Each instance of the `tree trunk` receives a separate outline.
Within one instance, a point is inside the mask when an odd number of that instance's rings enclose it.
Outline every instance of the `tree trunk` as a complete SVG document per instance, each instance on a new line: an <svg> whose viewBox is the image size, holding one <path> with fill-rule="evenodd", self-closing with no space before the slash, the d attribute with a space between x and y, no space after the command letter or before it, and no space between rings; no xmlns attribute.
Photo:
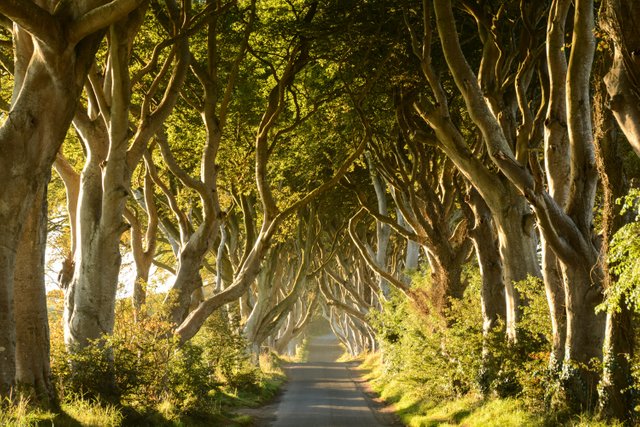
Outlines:
<svg viewBox="0 0 640 427"><path fill-rule="evenodd" d="M542 242L542 262L545 291L549 308L552 328L552 345L549 362L549 367L552 373L559 373L564 357L567 327L564 286L563 279L557 256L543 237Z"/></svg>
<svg viewBox="0 0 640 427"><path fill-rule="evenodd" d="M491 213L488 207L475 188L471 187L469 191L468 202L474 217L474 226L470 232L470 236L474 244L482 279L481 300L483 319L483 334L488 334L496 325L499 319L506 320L506 310L501 259L499 253L497 240L493 226Z"/></svg>
<svg viewBox="0 0 640 427"><path fill-rule="evenodd" d="M605 417L623 420L632 420L636 400L633 395L632 382L630 375L632 370L631 359L634 349L634 335L632 321L632 314L625 301L620 301L620 312L610 310L607 314L606 322L603 363L604 368L599 389L599 405L601 412Z"/></svg>
<svg viewBox="0 0 640 427"><path fill-rule="evenodd" d="M562 376L567 402L576 411L594 410L597 397L597 389L600 373L598 369L602 356L605 327L605 317L604 313L595 314L596 308L603 300L601 284L601 278L594 279L594 266L595 262L591 263L587 261L582 264L568 267L563 265L563 273L565 280L571 286L565 286L567 319L567 332ZM595 361L596 365L589 365Z"/></svg>
<svg viewBox="0 0 640 427"><path fill-rule="evenodd" d="M601 381L599 387L599 413L609 419L616 419L625 422L633 421L637 399L633 392L634 387L631 362L634 358L635 336L633 325L633 314L629 307L627 298L622 297L616 308L608 307L607 314L603 354L603 368ZM605 91L602 84L597 84L594 99L594 121L596 125L595 141L597 162L602 190L603 207L602 211L602 242L601 253L609 255L611 237L623 226L632 220L632 216L620 214L621 205L613 202L628 194L629 187L622 159L618 153L618 147L621 142L611 113L606 107ZM610 289L618 279L610 270L606 256L602 261L605 288Z"/></svg>
<svg viewBox="0 0 640 427"><path fill-rule="evenodd" d="M389 225L376 219L376 241L377 239L375 258L376 263L380 266L385 266L387 263L387 254L389 242L391 234L391 229ZM386 194L386 184L380 176L376 172L370 155L366 152L370 173L370 177L376 194L378 214L388 216L388 206ZM379 288L384 298L387 299L390 297L391 288L389 282L381 276L377 274Z"/></svg>
<svg viewBox="0 0 640 427"><path fill-rule="evenodd" d="M25 178L11 177L11 168L6 164L1 164L4 158L0 158L0 182L11 183L3 193L0 205L0 235L3 239L0 248L0 398L11 396L11 391L14 384L16 373L16 327L14 311L14 275L17 251L20 236L24 218L27 214L31 197L24 197L30 194L30 186ZM21 175L26 178L27 174Z"/></svg>
<svg viewBox="0 0 640 427"><path fill-rule="evenodd" d="M287 280L287 275L278 261L278 250L273 250L269 252L268 258L263 263L262 268L256 279L257 284L256 301L244 327L244 335L248 342L258 348L262 343L263 338L259 336L264 321L269 322L271 319L265 319L266 314L277 304L276 300L280 285L284 285Z"/></svg>
<svg viewBox="0 0 640 427"><path fill-rule="evenodd" d="M44 275L44 262L46 243L47 223L46 182L38 190L35 196L35 201L26 219L16 257L17 259L14 278L15 292L14 302L16 325L16 382L20 388L31 396L33 402L45 407L56 406L55 391L50 376L50 350L48 316Z"/></svg>
<svg viewBox="0 0 640 427"><path fill-rule="evenodd" d="M202 288L203 282L200 272L202 259L208 250L208 240L191 237L186 246L180 250L178 261L179 263L175 281L164 302L169 304L171 321L176 325L180 325L188 315L193 306L193 297L196 292ZM215 227L207 227L212 233Z"/></svg>
<svg viewBox="0 0 640 427"><path fill-rule="evenodd" d="M27 71L20 91L12 106L11 112L0 130L0 144L2 151L0 158L0 181L6 185L0 200L0 268L0 396L8 396L15 378L15 324L13 304L14 296L14 271L19 238L22 230L24 219L31 208L37 189L46 184L55 155L63 140L72 117L81 86L77 72L83 72L72 67L74 54L67 53L66 57L57 58L58 68L48 66L42 57L33 58ZM42 99L56 100L53 106Z"/></svg>
<svg viewBox="0 0 640 427"><path fill-rule="evenodd" d="M502 261L503 273L503 281L505 289L506 317L507 337L513 341L517 340L516 328L521 315L521 300L513 283L525 280L530 276L540 277L540 267L537 260L536 251L536 237L534 229L534 217L523 198L515 194L514 188L510 192L513 199L513 204L505 203L506 207L498 212L494 212L494 218L498 234L499 250Z"/></svg>
<svg viewBox="0 0 640 427"><path fill-rule="evenodd" d="M0 129L0 180L7 186L0 199L0 296L0 396L8 396L15 374L15 322L13 310L14 271L18 242L25 214L30 211L35 192L47 182L52 164L71 122L90 65L103 35L102 29L137 7L140 0L120 1L116 8L103 2L77 2L76 7L60 8L53 14L32 2L0 2L0 14L21 24L14 24L14 87L10 114ZM104 6L104 14L91 14ZM39 2L47 7L54 3Z"/></svg>
<svg viewBox="0 0 640 427"><path fill-rule="evenodd" d="M458 300L462 298L465 289L461 280L462 266L464 259L460 259L445 249L444 254L437 254L440 256L435 256L433 252L427 250L429 263L431 271L431 287L425 291L429 302L438 313L444 316L447 308L450 307L452 299Z"/></svg>
<svg viewBox="0 0 640 427"><path fill-rule="evenodd" d="M75 251L77 244L77 222L76 218L78 210L77 209L80 190L80 176L63 155L59 151L53 166L64 184L66 196L66 205L68 214L70 241L70 247L69 252L65 254L65 258L62 262L61 268L58 274L57 281L58 285L61 289L66 290L73 279L73 274L75 266Z"/></svg>
<svg viewBox="0 0 640 427"><path fill-rule="evenodd" d="M409 285L411 278L406 274L416 271L418 268L420 249L419 243L407 238L406 241L406 248L404 266L405 273L402 279ZM400 209L396 208L396 213L398 225L408 229L412 229L404 217Z"/></svg>
<svg viewBox="0 0 640 427"><path fill-rule="evenodd" d="M109 158L104 160L96 151L89 157L81 176L81 190L79 199L78 230L78 248L76 252L76 267L74 278L65 295L65 342L71 348L81 348L87 346L89 342L113 331L115 319L115 303L121 260L120 247L120 236L126 229L122 216L128 186L122 152L117 159L116 150L111 150ZM106 165L104 172L98 163L104 161Z"/></svg>
<svg viewBox="0 0 640 427"><path fill-rule="evenodd" d="M482 363L479 382L480 388L484 394L489 393L491 384L497 373L492 369L495 364L495 357L492 349L489 345L488 338L498 325L498 320L506 320L506 309L505 288L503 281L502 265L497 240L494 229L490 210L476 189L470 186L468 193L467 201L473 214L473 227L469 234L474 244L482 281L481 292L480 291L483 322L483 340Z"/></svg>
<svg viewBox="0 0 640 427"><path fill-rule="evenodd" d="M549 98L544 129L544 157L545 173L549 194L559 206L565 208L570 192L569 182L571 170L570 161L570 149L567 129L566 86L567 59L564 50L566 34L566 21L569 8L569 2L555 2L547 22L546 48L547 65L549 72ZM542 264L544 284L551 317L552 331L552 347L549 363L551 372L559 374L564 356L564 348L566 337L566 316L564 286L560 263L550 243L542 236Z"/></svg>
<svg viewBox="0 0 640 427"><path fill-rule="evenodd" d="M604 79L610 98L610 107L618 123L637 155L640 156L640 62L637 57L640 50L640 37L637 32L640 25L640 11L637 4L634 0L606 0L600 16L600 23L613 42L614 52L614 59L609 72Z"/></svg>
<svg viewBox="0 0 640 427"><path fill-rule="evenodd" d="M145 315L142 308L146 306L147 289L150 270L155 255L156 243L156 238L159 221L155 199L153 179L147 166L144 181L144 186L142 191L134 191L135 199L145 212L147 217L146 228L146 232L143 233L141 222L136 214L125 208L124 214L131 227L130 236L131 244L130 244L136 268L136 276L133 285L133 289L132 302L134 310L134 316L137 321L140 317Z"/></svg>

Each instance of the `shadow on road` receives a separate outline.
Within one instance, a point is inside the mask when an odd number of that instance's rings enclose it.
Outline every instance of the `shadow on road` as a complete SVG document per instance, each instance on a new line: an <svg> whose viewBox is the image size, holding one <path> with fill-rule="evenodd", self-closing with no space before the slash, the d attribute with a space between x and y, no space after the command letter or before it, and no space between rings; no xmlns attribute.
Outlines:
<svg viewBox="0 0 640 427"><path fill-rule="evenodd" d="M257 426L290 427L312 427L316 426L331 427L369 427L401 425L392 414L379 412L374 401L363 390L364 381L360 379L354 363L336 361L344 352L333 334L312 338L309 344L308 362L288 364L285 369L289 380L278 402L263 408L261 414L254 413Z"/></svg>

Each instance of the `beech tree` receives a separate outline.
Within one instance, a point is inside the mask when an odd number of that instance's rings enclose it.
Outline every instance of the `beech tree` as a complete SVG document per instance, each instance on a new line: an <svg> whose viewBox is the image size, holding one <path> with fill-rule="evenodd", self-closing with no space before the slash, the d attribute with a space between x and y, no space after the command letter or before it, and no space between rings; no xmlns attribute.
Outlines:
<svg viewBox="0 0 640 427"><path fill-rule="evenodd" d="M185 33L192 23L190 10L170 1L166 3L167 19L173 24L167 37L175 38L175 44L164 60L164 64L153 78L139 106L134 133L130 132L132 86L155 66L158 57L152 56L146 68L131 79L128 59L136 36L145 17L146 7L110 26L104 77L99 76L96 68L90 73L87 111L78 111L73 122L88 154L81 176L78 206L77 248L74 275L65 296L65 340L70 349L83 348L89 342L113 331L116 294L121 261L120 244L121 235L128 228L123 219L127 199L131 194L130 186L132 174L140 161L150 140L168 117L178 97L180 88L185 78L188 61L188 40ZM165 91L160 91L160 83L166 81ZM171 64L175 64L169 72Z"/></svg>
<svg viewBox="0 0 640 427"><path fill-rule="evenodd" d="M393 198L397 207L409 228L394 224L393 228L406 238L418 242L424 249L430 269L432 287L426 296L433 308L441 313L449 304L450 299L460 299L465 291L461 278L462 268L470 253L472 243L468 238L468 223L458 206L463 203L459 173L450 160L436 151L435 147L423 145L412 139L406 140L402 139L390 150L385 145L374 139L372 144L381 173L393 187ZM406 151L400 144L407 145Z"/></svg>
<svg viewBox="0 0 640 427"><path fill-rule="evenodd" d="M619 289L614 273L627 274L633 263L616 241L612 246L621 268L607 266L610 238L627 220L616 216L615 200L629 191L616 151L625 140L615 135L619 127L640 159L640 62L639 11L632 0L602 0L598 33L595 0L510 1L474 0L323 2L312 0L164 0L0 0L1 37L12 37L14 59L0 39L0 99L3 121L0 131L0 269L0 401L25 387L36 402L57 404L51 381L45 281L47 191L52 165L66 188L70 232L69 251L58 280L65 290L64 337L71 352L80 351L116 331L116 296L125 242L136 267L132 301L137 327L156 317L143 311L153 264L170 273L161 334L172 350L193 338L217 310L225 327L233 324L236 350L242 333L254 355L263 345L291 354L314 316L323 316L351 355L393 342L376 319L402 324L411 303L423 313L435 309L438 316L413 316L429 327L416 330L433 351L418 360L463 365L448 337L474 337L469 347L480 374L480 390L488 393L498 380L519 381L511 367L496 359L495 338L509 350L549 343L549 378L574 412L601 409L605 415L629 420L633 406L630 381L634 347L630 279L624 276ZM529 336L531 315L542 305L538 291L521 300L515 284L543 275L552 331ZM81 143L83 168L80 174L59 149L71 123ZM478 376L467 374L467 386L478 386ZM632 241L635 228L630 226L623 237ZM451 313L471 314L458 323ZM481 283L473 274L479 266Z"/></svg>
<svg viewBox="0 0 640 427"><path fill-rule="evenodd" d="M91 2L45 1L7 1L0 3L0 13L13 22L14 52L14 87L9 116L0 129L0 144L2 148L0 159L0 177L7 186L0 199L0 216L2 241L0 252L0 358L0 395L7 397L15 381L16 321L14 314L14 279L16 256L24 221L34 202L36 194L41 193L47 183L53 161L71 121L90 66L106 27L126 16L141 4L143 0L116 0ZM49 103L55 99L55 108Z"/></svg>
<svg viewBox="0 0 640 427"><path fill-rule="evenodd" d="M503 282L505 289L507 335L512 340L516 340L516 329L521 303L513 284L530 276L540 276L540 270L536 255L537 236L534 228L535 220L527 201L504 175L498 173L473 150L477 139L456 123L461 122L452 112L457 111L452 102L433 59L433 18L429 4L425 1L417 24L409 12L404 11L414 56L419 60L420 72L430 91L427 95L418 99L411 93L404 94L399 104L399 122L405 129L405 134L425 144L436 144L453 162L463 175L477 190L491 211L496 226L503 269ZM484 64L489 71L491 66Z"/></svg>
<svg viewBox="0 0 640 427"><path fill-rule="evenodd" d="M336 166L323 178L312 182L314 186L304 188L301 192L290 198L281 198L274 194L275 179L272 174L275 162L273 157L277 150L282 149L290 155L291 151L282 142L292 132L323 103L324 95L320 95L318 99L310 98L304 99L303 95L315 93L311 88L299 95L296 81L302 79L301 87L305 89L307 73L319 71L318 64L314 63L312 48L317 41L307 36L303 30L291 36L287 35L286 49L281 52L258 51L257 46L251 46L252 53L260 63L264 64L268 79L266 104L261 112L262 116L251 134L254 141L254 174L260 220L260 227L252 242L248 244L249 251L244 255L234 275L232 283L225 289L202 302L189 312L182 301L179 307L180 316L173 316L179 321L176 333L184 342L195 334L209 315L222 306L243 296L256 279L273 238L288 218L299 211L336 184L347 171L351 164L362 152L367 139L366 135L346 149L340 151ZM318 10L318 3L313 2L299 11L288 11L288 19L293 18L292 24L302 29L311 26ZM276 13L272 18L281 18Z"/></svg>
<svg viewBox="0 0 640 427"><path fill-rule="evenodd" d="M566 101L557 97L558 92L553 92L553 99L567 115L566 127L569 149L567 155L570 160L570 193L562 206L544 189L534 163L532 172L526 166L527 155L520 149L530 145L535 133L536 121L526 100L527 84L516 77L516 90L521 121L519 131L527 134L521 137L530 143L511 145L507 127L500 123L502 117L491 103L491 99L484 96L481 87L460 46L456 28L456 22L450 1L434 1L434 9L442 49L450 71L463 97L471 119L482 133L485 144L493 162L527 199L534 209L541 231L560 261L564 279L567 322L567 332L564 348L563 373L563 387L570 405L582 409L593 408L599 376L586 368L592 359L601 360L604 334L604 315L596 313L595 307L602 302L602 272L599 260L599 248L592 222L597 180L592 129L589 79L595 50L594 27L594 6L592 1L576 1L573 17L572 43L567 67L550 59L547 70L552 80L566 83ZM548 34L558 32L569 15L569 1L554 1L549 13ZM483 59L490 60L491 45L496 43L495 36L487 36ZM546 138L554 138L554 129L547 127ZM546 121L551 125L556 116ZM564 132L564 128L555 131Z"/></svg>
<svg viewBox="0 0 640 427"><path fill-rule="evenodd" d="M195 89L195 96L190 93L186 100L200 115L205 132L205 141L201 152L199 177L194 177L182 167L173 153L168 140L162 136L158 141L162 157L171 172L188 190L197 193L203 215L199 224L190 224L184 211L164 184L158 183L162 189L176 218L180 234L176 277L167 300L172 304L171 313L172 321L179 326L188 315L194 294L203 286L199 268L216 238L222 224L223 216L218 188L218 177L219 169L216 165L218 153L225 133L229 131L227 123L235 93L239 73L247 54L249 36L253 33L256 16L255 2L251 2L244 10L235 11L233 1L223 5L209 0L205 6L213 10L205 22L205 55L192 53L192 70L201 89ZM225 34L235 22L243 26L240 40L234 49L224 44L231 43L224 38ZM193 303L198 304L201 300L195 299ZM225 49L230 52L224 57Z"/></svg>
<svg viewBox="0 0 640 427"><path fill-rule="evenodd" d="M287 354L290 356L294 356L299 341L299 337L306 332L306 328L312 319L317 306L318 296L318 292L313 292L306 298L300 298L293 308L289 313L284 324L273 338L273 348L279 354Z"/></svg>
<svg viewBox="0 0 640 427"><path fill-rule="evenodd" d="M298 301L303 299L305 295L312 292L310 288L313 277L311 270L318 229L316 213L316 208L311 206L307 215L301 215L295 237L295 241L290 244L288 250L281 246L273 248L274 268L261 271L257 281L256 303L244 326L245 335L253 349L254 353L258 354L259 347L268 337L280 328Z"/></svg>

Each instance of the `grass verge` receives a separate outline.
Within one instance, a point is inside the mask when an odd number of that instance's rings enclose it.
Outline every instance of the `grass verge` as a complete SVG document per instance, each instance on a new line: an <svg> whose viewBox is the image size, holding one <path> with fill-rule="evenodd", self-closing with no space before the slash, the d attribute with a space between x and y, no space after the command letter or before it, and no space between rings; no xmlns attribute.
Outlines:
<svg viewBox="0 0 640 427"><path fill-rule="evenodd" d="M251 426L253 422L250 416L236 414L239 408L260 406L270 401L276 396L285 380L284 373L280 366L280 361L270 356L263 356L260 361L261 373L257 382L246 388L225 388L214 391L209 400L214 403L204 411L182 411L178 403L166 400L153 409L107 404L95 399L89 399L82 396L69 396L60 406L59 411L46 411L33 407L27 399L22 398L12 402L8 401L0 405L0 426L5 427L53 426L58 427L80 427L84 426L107 427L132 426L141 427L147 426L152 427L201 427L216 425L233 426Z"/></svg>
<svg viewBox="0 0 640 427"><path fill-rule="evenodd" d="M454 426L477 427L547 427L556 426L579 427L600 427L623 426L619 424L611 424L585 415L572 418L561 422L557 414L544 413L527 407L523 400L512 398L498 399L500 398L484 399L481 395L470 394L457 399L443 402L432 402L421 391L419 386L404 383L395 378L393 374L384 371L380 355L376 353L370 355L362 361L360 368L367 372L365 376L375 391L388 403L393 404L396 413L403 423L410 427L443 427Z"/></svg>

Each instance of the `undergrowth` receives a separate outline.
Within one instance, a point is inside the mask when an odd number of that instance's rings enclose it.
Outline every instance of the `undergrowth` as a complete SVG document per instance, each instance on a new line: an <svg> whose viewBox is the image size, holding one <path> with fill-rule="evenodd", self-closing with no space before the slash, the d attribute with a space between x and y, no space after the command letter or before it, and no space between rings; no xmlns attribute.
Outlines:
<svg viewBox="0 0 640 427"><path fill-rule="evenodd" d="M35 425L68 426L180 426L251 425L250 417L234 414L238 407L257 406L273 398L285 380L280 360L269 354L261 355L258 366L252 363L247 352L248 345L239 332L238 320L223 310L211 316L195 337L185 344L179 345L161 305L151 301L144 314L134 321L130 301L118 301L116 327L113 335L101 338L85 348L70 352L64 346L59 316L61 311L51 310L52 375L60 401L59 409L47 411L36 408L25 398L0 404L0 426L18 427Z"/></svg>
<svg viewBox="0 0 640 427"><path fill-rule="evenodd" d="M469 285L462 300L450 301L443 317L438 309L431 310L415 305L402 295L396 295L384 304L382 311L371 315L382 348L379 352L368 356L361 365L363 369L370 370L367 379L384 400L394 405L398 415L407 426L447 426L451 425L478 426L601 426L610 425L590 415L573 416L554 400L557 379L549 369L549 339L550 323L543 285L539 279L530 278L516 286L528 303L524 310L516 344L508 344L504 337L504 328L499 326L491 334L483 335L480 305L480 278L478 272L470 271L465 278ZM428 277L413 278L416 289L429 286Z"/></svg>

